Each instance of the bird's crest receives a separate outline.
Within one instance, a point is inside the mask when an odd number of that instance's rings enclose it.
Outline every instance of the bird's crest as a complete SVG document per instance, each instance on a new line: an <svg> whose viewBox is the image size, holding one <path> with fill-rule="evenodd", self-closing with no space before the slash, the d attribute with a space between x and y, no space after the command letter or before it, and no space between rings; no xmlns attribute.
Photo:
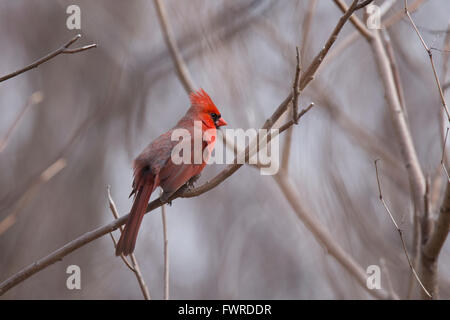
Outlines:
<svg viewBox="0 0 450 320"><path fill-rule="evenodd" d="M217 108L209 96L203 89L198 89L200 90L191 93L190 95L190 99L192 106L197 107L201 107L204 111L211 112L218 112Z"/></svg>

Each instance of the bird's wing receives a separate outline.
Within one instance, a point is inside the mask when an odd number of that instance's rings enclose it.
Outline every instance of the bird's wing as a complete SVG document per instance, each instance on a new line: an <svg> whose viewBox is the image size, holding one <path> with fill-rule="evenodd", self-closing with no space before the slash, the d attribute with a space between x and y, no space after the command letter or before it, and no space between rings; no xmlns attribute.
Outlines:
<svg viewBox="0 0 450 320"><path fill-rule="evenodd" d="M164 191L162 196L162 200L167 200L169 197L194 176L200 173L203 169L206 163L198 164L174 164L170 159L164 168L160 172L160 185Z"/></svg>

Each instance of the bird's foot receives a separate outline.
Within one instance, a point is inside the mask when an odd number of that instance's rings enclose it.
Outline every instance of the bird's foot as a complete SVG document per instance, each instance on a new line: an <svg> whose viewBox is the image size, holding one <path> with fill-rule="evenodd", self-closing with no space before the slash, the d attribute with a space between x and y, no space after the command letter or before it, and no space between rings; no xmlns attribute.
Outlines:
<svg viewBox="0 0 450 320"><path fill-rule="evenodd" d="M195 175L189 179L187 183L186 183L188 190L190 190L194 188L194 183L200 178L200 174L196 174L198 175Z"/></svg>

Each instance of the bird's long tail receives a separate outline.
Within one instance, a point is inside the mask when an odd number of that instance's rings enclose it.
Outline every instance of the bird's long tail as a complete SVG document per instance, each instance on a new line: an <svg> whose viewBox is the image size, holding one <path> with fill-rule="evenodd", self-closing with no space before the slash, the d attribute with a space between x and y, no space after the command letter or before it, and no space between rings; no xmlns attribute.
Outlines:
<svg viewBox="0 0 450 320"><path fill-rule="evenodd" d="M155 187L154 179L149 174L139 187L132 206L128 220L117 244L116 251L116 257L122 254L128 255L134 251L136 241L138 232L140 226L144 215L151 195Z"/></svg>

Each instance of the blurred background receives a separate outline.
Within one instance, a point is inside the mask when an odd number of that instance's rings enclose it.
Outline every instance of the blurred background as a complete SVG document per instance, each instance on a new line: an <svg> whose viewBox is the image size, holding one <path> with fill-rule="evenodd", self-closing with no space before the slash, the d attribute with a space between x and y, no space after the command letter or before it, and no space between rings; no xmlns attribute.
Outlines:
<svg viewBox="0 0 450 320"><path fill-rule="evenodd" d="M115 1L52 1L0 0L0 76L12 72L56 49L78 33L83 35L72 47L96 43L97 48L71 55L60 55L39 67L0 84L0 140L5 135L34 92L42 101L30 106L17 125L0 154L0 222L13 215L14 219L0 235L0 280L4 279L84 233L111 221L106 192L108 184L121 215L127 213L131 205L132 161L149 142L174 125L189 106L188 98L176 74L160 28L153 2L148 0ZM410 253L413 233L409 185L384 97L384 90L369 46L360 35L354 41L325 61L314 80L300 96L300 109L313 101L316 105L292 131L292 146L288 167L302 205L327 228L331 236L364 268L385 261L384 267L401 297L407 296L411 273L396 231L379 201L373 160L381 157L380 170L384 195L403 230ZM316 240L294 213L272 177L260 175L259 170L246 166L213 190L196 198L178 199L166 207L170 264L170 297L176 299L365 299L372 297L355 280ZM316 1L306 46L302 48L302 35L311 0L242 0L238 1L166 0L167 12L180 50L197 85L209 93L231 128L259 128L291 90L295 69L295 46L303 49L305 67L323 46L342 13L332 1ZM134 275L115 254L110 236L105 236L79 249L7 292L1 299L143 299ZM438 211L443 192L443 176L439 168L442 150L439 123L441 105L427 55L408 21L402 16L388 28L403 83L409 123L423 170L433 181L432 208L434 214ZM152 298L161 299L164 293L163 233L160 209L144 218L135 251ZM444 73L446 54L444 50L450 11L450 3L445 0L422 1L413 16L425 39L435 50L433 54L442 83L447 83ZM450 299L450 245L447 241L439 259L439 278L441 298ZM75 3L81 8L81 30L68 30L66 7ZM81 290L68 290L66 268L73 264L81 267ZM211 165L204 170L200 183L212 178L225 165ZM333 50L356 31L348 22L339 36ZM382 19L387 19L402 11L402 1L397 1ZM51 172L42 173L55 162ZM279 139L282 149L286 134ZM420 296L417 287L412 296Z"/></svg>

